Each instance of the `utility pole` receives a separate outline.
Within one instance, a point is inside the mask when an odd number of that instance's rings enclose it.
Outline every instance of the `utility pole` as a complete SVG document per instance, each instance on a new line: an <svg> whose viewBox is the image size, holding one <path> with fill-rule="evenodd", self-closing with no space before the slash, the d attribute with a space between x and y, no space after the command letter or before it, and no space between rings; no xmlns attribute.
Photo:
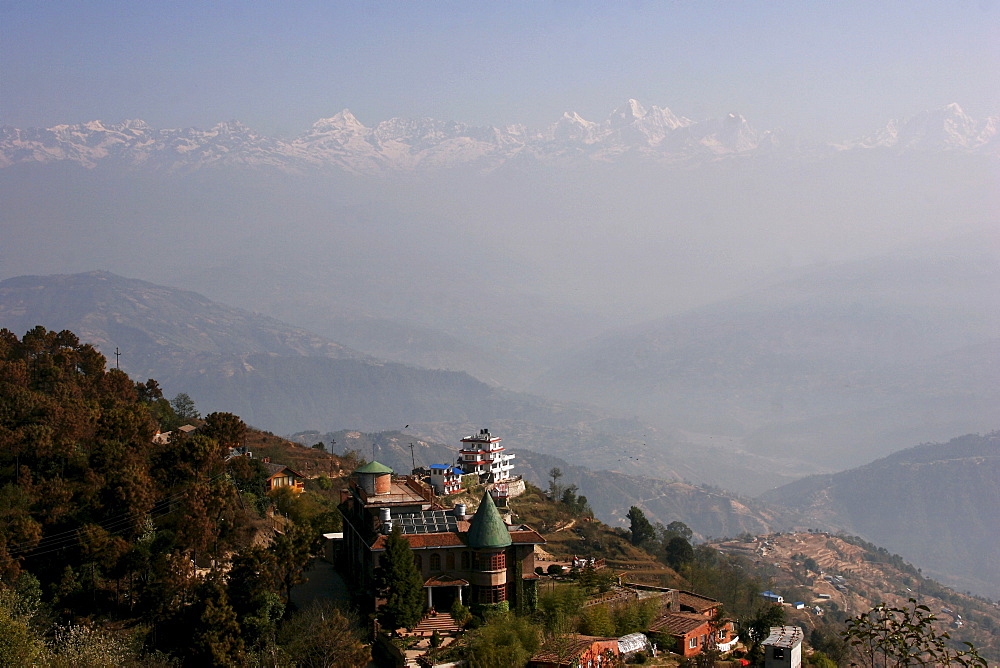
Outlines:
<svg viewBox="0 0 1000 668"><path fill-rule="evenodd" d="M116 358L116 369L120 369L119 364L119 358L121 353L120 352L118 347L116 346L114 353L114 354Z"/></svg>
<svg viewBox="0 0 1000 668"><path fill-rule="evenodd" d="M415 462L414 447L414 443L410 442L409 446L411 450L411 455L412 469L416 469Z"/></svg>

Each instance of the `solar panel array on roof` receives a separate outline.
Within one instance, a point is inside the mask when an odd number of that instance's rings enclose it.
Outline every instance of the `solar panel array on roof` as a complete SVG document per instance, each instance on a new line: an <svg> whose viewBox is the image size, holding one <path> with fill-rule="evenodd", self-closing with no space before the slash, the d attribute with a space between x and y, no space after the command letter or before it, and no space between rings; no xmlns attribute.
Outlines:
<svg viewBox="0 0 1000 668"><path fill-rule="evenodd" d="M392 521L402 529L403 534L419 534L434 533L457 532L457 519L451 511L437 510L403 513L392 516Z"/></svg>

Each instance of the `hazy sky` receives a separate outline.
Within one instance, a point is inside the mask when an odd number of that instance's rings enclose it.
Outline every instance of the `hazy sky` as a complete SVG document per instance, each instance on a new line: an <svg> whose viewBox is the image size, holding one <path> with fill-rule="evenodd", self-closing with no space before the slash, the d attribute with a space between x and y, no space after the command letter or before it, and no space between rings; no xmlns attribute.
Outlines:
<svg viewBox="0 0 1000 668"><path fill-rule="evenodd" d="M261 131L291 136L347 106L368 126L393 116L427 116L476 124L522 123L540 128L570 109L598 121L631 96L696 119L738 111L761 129L782 128L808 139L837 139L870 131L890 119L957 102L974 118L1000 113L1000 4L994 0L872 2L628 2L361 2L51 1L0 0L0 123L22 127L141 117L156 127L209 126L221 120L240 120Z"/></svg>

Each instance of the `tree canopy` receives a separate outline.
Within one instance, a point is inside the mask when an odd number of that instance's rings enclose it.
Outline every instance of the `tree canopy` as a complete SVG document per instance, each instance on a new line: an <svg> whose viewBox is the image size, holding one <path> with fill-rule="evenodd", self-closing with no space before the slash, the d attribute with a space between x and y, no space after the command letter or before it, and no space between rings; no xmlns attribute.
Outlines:
<svg viewBox="0 0 1000 668"><path fill-rule="evenodd" d="M376 572L376 588L380 596L386 599L386 603L379 611L381 623L388 629L413 628L420 621L423 611L423 581L416 566L412 550L403 535L400 526L396 525L387 538L385 550L380 557L380 564Z"/></svg>

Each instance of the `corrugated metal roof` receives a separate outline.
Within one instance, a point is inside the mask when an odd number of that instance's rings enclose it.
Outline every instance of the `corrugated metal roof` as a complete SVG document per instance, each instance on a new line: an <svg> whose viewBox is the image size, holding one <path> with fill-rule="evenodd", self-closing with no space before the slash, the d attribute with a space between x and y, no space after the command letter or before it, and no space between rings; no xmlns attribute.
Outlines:
<svg viewBox="0 0 1000 668"><path fill-rule="evenodd" d="M797 626L770 627L770 635L764 640L763 645L784 648L792 648L798 645L802 642L804 636L801 628Z"/></svg>
<svg viewBox="0 0 1000 668"><path fill-rule="evenodd" d="M625 654L643 651L650 647L650 643L647 637L641 633L634 633L619 637L618 642L619 652Z"/></svg>

